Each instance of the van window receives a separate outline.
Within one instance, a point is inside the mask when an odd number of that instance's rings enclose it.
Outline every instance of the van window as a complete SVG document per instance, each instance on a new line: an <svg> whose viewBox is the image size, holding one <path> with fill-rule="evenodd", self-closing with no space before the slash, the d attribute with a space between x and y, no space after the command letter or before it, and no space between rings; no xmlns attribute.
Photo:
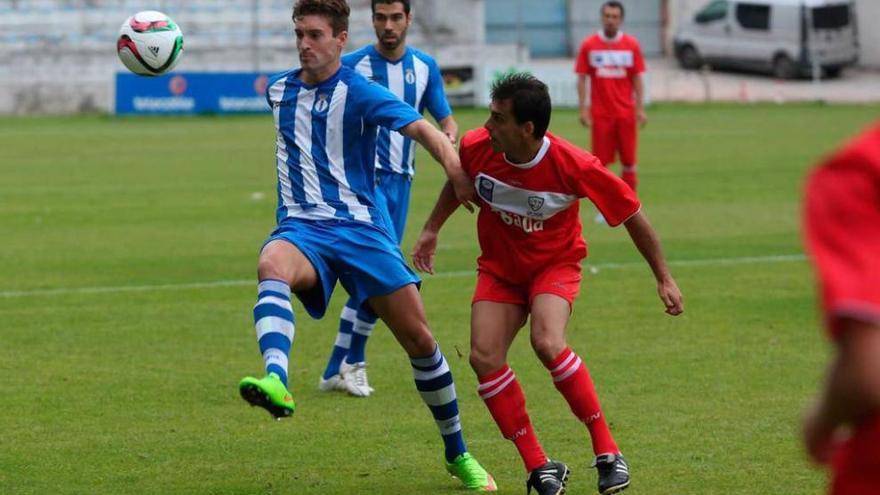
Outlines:
<svg viewBox="0 0 880 495"><path fill-rule="evenodd" d="M761 30L769 30L770 18L770 6L764 5L742 3L738 3L736 7L736 16L737 20L742 27L746 29Z"/></svg>
<svg viewBox="0 0 880 495"><path fill-rule="evenodd" d="M715 0L708 5L696 14L695 18L695 22L701 24L708 23L723 19L727 16L728 6L728 2L725 0Z"/></svg>
<svg viewBox="0 0 880 495"><path fill-rule="evenodd" d="M834 5L814 8L812 9L813 29L835 29L845 27L850 24L850 10L848 5Z"/></svg>

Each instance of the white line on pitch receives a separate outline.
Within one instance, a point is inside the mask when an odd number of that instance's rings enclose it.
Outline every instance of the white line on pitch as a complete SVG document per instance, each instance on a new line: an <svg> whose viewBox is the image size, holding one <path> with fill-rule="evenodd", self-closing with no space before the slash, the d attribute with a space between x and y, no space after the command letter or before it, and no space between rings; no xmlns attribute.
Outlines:
<svg viewBox="0 0 880 495"><path fill-rule="evenodd" d="M224 280L209 282L202 282L171 284L65 288L56 288L4 291L0 291L0 298L10 298L34 296L43 296L114 293L121 292L143 292L169 290L204 289L223 287L255 286L256 281L252 279L241 280ZM667 262L671 266L702 266L771 263L798 262L807 259L801 253L791 255L784 255L726 258L718 258L687 260L674 260ZM588 272L592 269L605 270L647 266L644 261L635 261L631 262L588 264L584 265ZM425 275L425 279L438 278L453 278L476 275L475 269L458 271L444 272L433 275Z"/></svg>

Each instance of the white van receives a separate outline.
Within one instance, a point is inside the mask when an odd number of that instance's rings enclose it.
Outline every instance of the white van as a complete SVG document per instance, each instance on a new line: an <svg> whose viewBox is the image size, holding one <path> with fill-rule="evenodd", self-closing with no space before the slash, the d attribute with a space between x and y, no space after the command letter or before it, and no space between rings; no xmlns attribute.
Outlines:
<svg viewBox="0 0 880 495"><path fill-rule="evenodd" d="M791 78L810 74L815 59L825 76L834 77L845 67L856 63L858 56L854 0L712 0L696 14L693 20L682 27L674 38L675 55L682 67L690 69L698 68L705 64L721 67L734 67L771 72L776 78Z"/></svg>

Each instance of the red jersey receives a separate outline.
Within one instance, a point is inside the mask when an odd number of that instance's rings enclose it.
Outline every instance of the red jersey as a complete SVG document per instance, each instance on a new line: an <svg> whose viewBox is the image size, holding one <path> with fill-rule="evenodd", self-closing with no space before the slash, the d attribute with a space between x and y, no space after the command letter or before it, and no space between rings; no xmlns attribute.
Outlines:
<svg viewBox="0 0 880 495"><path fill-rule="evenodd" d="M646 70L639 42L632 36L619 32L615 38L607 38L601 31L584 39L576 59L575 73L590 76L590 102L591 114L595 117L625 117L634 115L635 108L633 78Z"/></svg>
<svg viewBox="0 0 880 495"><path fill-rule="evenodd" d="M488 130L481 128L467 132L462 138L460 152L463 169L474 181L479 198L478 235L481 251L478 261L479 268L510 284L523 284L551 264L581 261L587 253L579 215L579 198L587 198L595 204L611 226L617 226L639 211L640 203L636 195L625 183L612 173L593 155L550 133L544 137L542 148L530 163L513 165L503 154L492 149Z"/></svg>
<svg viewBox="0 0 880 495"><path fill-rule="evenodd" d="M822 304L832 336L838 339L837 320L842 315L880 324L880 232L880 125L879 123L846 146L813 172L808 183L805 206L805 228L807 245L816 265L822 296Z"/></svg>

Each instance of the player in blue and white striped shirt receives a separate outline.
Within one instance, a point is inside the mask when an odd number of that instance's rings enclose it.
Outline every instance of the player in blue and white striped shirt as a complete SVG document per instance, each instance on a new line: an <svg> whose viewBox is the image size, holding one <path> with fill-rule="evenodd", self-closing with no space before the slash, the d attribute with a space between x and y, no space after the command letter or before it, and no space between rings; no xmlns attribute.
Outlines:
<svg viewBox="0 0 880 495"><path fill-rule="evenodd" d="M412 19L409 0L372 0L373 25L378 41L342 57L342 62L367 78L387 88L399 98L417 110L420 114L427 110L453 144L457 140L458 127L446 98L441 74L435 60L423 52L406 45L406 34ZM319 391L341 390L356 396L368 396L374 391L367 381L365 351L366 343L376 323L376 318L369 309L358 308L353 299L349 299L342 311L338 334L330 357L319 383ZM378 131L375 154L377 207L384 208L391 220L393 232L399 244L402 240L408 212L411 184L414 173L415 140L383 126Z"/></svg>
<svg viewBox="0 0 880 495"><path fill-rule="evenodd" d="M276 132L276 165L278 176L277 227L264 244L258 262L258 299L253 311L258 343L267 374L264 378L246 377L238 384L242 397L252 405L263 407L278 419L292 415L296 405L288 389L288 362L296 326L290 298L294 292L312 317L322 318L338 279L360 308L365 302L387 324L410 358L416 387L431 412L442 437L447 471L473 490L495 491L494 480L467 450L462 433L454 381L448 365L429 328L418 288L420 281L405 262L382 209L376 207L374 163L376 129L380 126L396 130L422 144L441 165L455 188L458 200L470 209L476 193L448 139L392 93L341 64L340 57L347 40L349 8L344 0L297 0L293 15L301 68L270 78L267 97L273 109Z"/></svg>

